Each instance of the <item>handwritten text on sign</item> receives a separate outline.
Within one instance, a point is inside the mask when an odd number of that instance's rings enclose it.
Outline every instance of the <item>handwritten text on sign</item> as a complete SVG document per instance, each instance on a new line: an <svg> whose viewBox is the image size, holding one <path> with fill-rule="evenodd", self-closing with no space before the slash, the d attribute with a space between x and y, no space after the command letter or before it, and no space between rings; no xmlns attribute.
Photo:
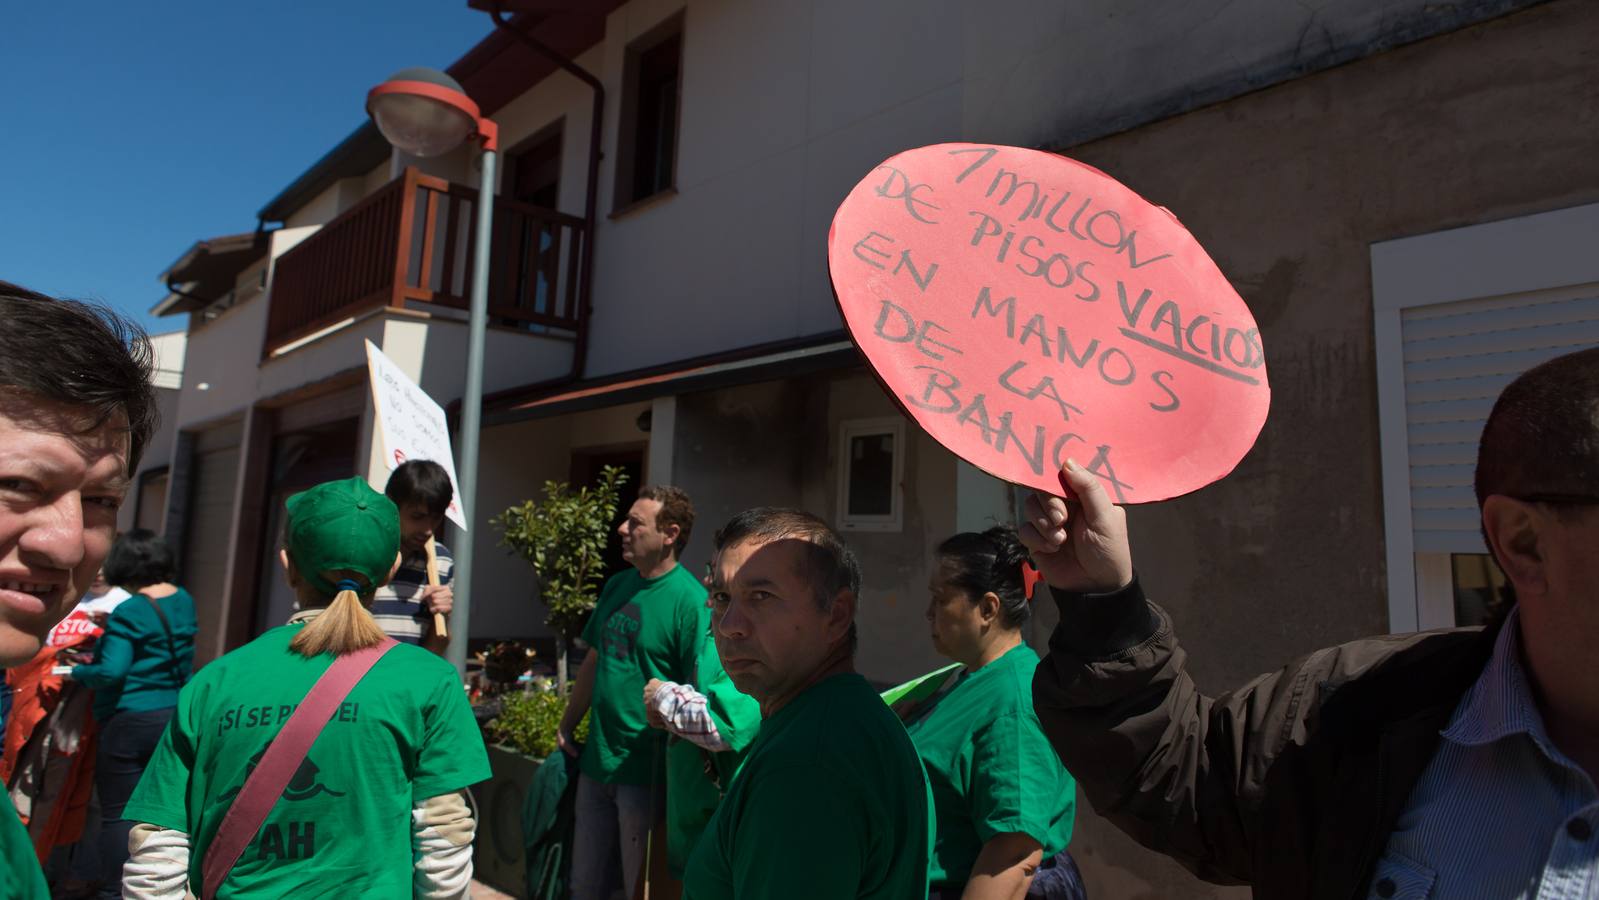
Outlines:
<svg viewBox="0 0 1599 900"><path fill-rule="evenodd" d="M1070 456L1095 472L1116 502L1151 502L1193 491L1228 474L1250 449L1270 406L1263 345L1249 309L1194 238L1174 217L1093 168L1053 154L1002 146L943 144L906 151L884 162L855 187L835 214L829 241L829 262L836 295L851 334L897 402L930 434L959 456L1000 478L1059 493L1058 468Z"/></svg>
<svg viewBox="0 0 1599 900"><path fill-rule="evenodd" d="M454 496L445 515L464 531L468 529L454 465L446 416L442 408L369 340L366 344L371 384L386 464L391 470L407 460L431 460L444 467L449 478Z"/></svg>

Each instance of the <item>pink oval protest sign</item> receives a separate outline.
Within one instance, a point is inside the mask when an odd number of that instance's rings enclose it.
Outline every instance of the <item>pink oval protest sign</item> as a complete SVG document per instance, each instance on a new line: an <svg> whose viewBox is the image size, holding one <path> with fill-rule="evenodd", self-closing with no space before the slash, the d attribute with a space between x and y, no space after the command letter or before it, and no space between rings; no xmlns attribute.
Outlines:
<svg viewBox="0 0 1599 900"><path fill-rule="evenodd" d="M931 435L957 455L999 478L1059 494L1059 466L1070 456L1096 473L1117 503L1160 501L1195 490L1227 475L1251 448L1267 416L1270 395L1260 334L1245 303L1190 233L1175 218L1098 170L1054 154L1003 146L945 143L899 153L875 169L853 189L833 217L828 262L837 298L851 334L894 399Z"/></svg>

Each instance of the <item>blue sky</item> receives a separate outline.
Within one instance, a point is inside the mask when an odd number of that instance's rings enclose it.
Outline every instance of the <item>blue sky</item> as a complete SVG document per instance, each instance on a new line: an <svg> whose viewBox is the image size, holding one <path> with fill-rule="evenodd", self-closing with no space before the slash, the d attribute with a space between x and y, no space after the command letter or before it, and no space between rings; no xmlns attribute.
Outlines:
<svg viewBox="0 0 1599 900"><path fill-rule="evenodd" d="M0 33L0 104L4 125L0 130L0 278L58 295L97 299L137 316L153 332L180 329L183 318L153 319L146 311L166 294L156 276L197 239L254 229L256 211L364 120L364 92L395 70L416 64L445 68L490 31L487 15L468 9L464 0L290 0L265 4L158 0L148 3L90 1L9 4Z"/></svg>

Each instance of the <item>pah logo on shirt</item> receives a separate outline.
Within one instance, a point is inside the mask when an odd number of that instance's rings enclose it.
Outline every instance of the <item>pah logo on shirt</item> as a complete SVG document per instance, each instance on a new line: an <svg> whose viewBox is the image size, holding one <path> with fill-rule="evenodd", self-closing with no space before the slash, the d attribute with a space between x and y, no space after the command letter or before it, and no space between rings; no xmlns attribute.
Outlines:
<svg viewBox="0 0 1599 900"><path fill-rule="evenodd" d="M315 852L316 821L291 821L286 823L268 822L263 824L255 844L257 849L256 859L302 860L312 857ZM319 768L308 756L301 764L282 794L284 800L296 802L308 800L323 795L342 797L346 793L334 790L319 780ZM247 766L246 780L267 752L264 748L251 758ZM229 801L242 790L242 784L219 799Z"/></svg>
<svg viewBox="0 0 1599 900"><path fill-rule="evenodd" d="M283 798L292 801L308 800L325 793L335 797L344 796L344 792L334 790L321 783L318 777L320 769L308 755L296 771L283 793ZM247 765L246 780L252 774L268 749L264 748L252 757ZM242 784L222 796L221 800L228 801L242 789Z"/></svg>

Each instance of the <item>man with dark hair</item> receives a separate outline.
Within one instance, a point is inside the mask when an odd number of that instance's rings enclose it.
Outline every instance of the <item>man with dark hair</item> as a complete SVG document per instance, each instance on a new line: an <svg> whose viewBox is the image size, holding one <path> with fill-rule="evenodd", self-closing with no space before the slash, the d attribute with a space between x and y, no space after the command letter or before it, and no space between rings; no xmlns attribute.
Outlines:
<svg viewBox="0 0 1599 900"><path fill-rule="evenodd" d="M1599 897L1599 669L1592 661L1599 635L1599 347L1553 359L1524 373L1502 392L1486 422L1478 454L1476 488L1484 537L1516 596L1503 618L1488 627L1374 638L1321 650L1214 700L1197 692L1166 614L1144 598L1133 571L1123 511L1110 503L1097 477L1070 460L1062 473L1076 500L1032 495L1021 531L1061 608L1060 625L1034 678L1035 708L1051 740L1096 807L1143 844L1168 853L1208 881L1252 884L1257 898L1429 897Z"/></svg>
<svg viewBox="0 0 1599 900"><path fill-rule="evenodd" d="M687 494L675 486L644 486L618 529L623 557L631 567L608 580L581 637L590 650L581 667L556 738L562 751L581 758L572 869L572 900L599 900L607 895L614 853L619 846L624 896L633 897L643 873L647 840L661 809L666 734L650 727L641 697L650 680L688 682L693 674L709 616L703 585L678 562L692 528L695 513ZM580 749L572 736L573 728L590 712L589 739Z"/></svg>
<svg viewBox="0 0 1599 900"><path fill-rule="evenodd" d="M687 493L680 488L670 485L645 485L640 490L638 499L654 502L648 507L655 511L653 528L659 532L672 527L677 527L677 537L674 543L679 558L691 535L695 516L692 502ZM625 546L629 538L624 534L624 556L628 552Z"/></svg>
<svg viewBox="0 0 1599 900"><path fill-rule="evenodd" d="M377 590L370 612L388 636L403 643L418 644L437 654L444 655L450 640L435 633L433 614L448 615L453 607L453 556L447 546L436 540L454 497L453 487L444 466L430 460L410 460L399 465L391 474L384 491L400 510L402 564L390 582ZM439 585L428 583L428 541L434 540L434 559Z"/></svg>
<svg viewBox="0 0 1599 900"><path fill-rule="evenodd" d="M115 536L117 512L156 422L155 399L150 383L151 351L139 327L105 308L59 300L0 281L0 668L26 663L39 651L52 627L72 609L94 580ZM49 894L31 844L7 795L0 798L0 871L9 897L44 898Z"/></svg>
<svg viewBox="0 0 1599 900"><path fill-rule="evenodd" d="M685 897L691 900L733 900L738 897L900 900L926 897L932 838L929 789L917 752L899 720L854 668L854 622L862 579L856 558L833 530L816 517L794 509L757 508L737 515L716 535L711 588L713 631L722 665L737 688L760 702L761 729L689 860L685 876Z"/></svg>

